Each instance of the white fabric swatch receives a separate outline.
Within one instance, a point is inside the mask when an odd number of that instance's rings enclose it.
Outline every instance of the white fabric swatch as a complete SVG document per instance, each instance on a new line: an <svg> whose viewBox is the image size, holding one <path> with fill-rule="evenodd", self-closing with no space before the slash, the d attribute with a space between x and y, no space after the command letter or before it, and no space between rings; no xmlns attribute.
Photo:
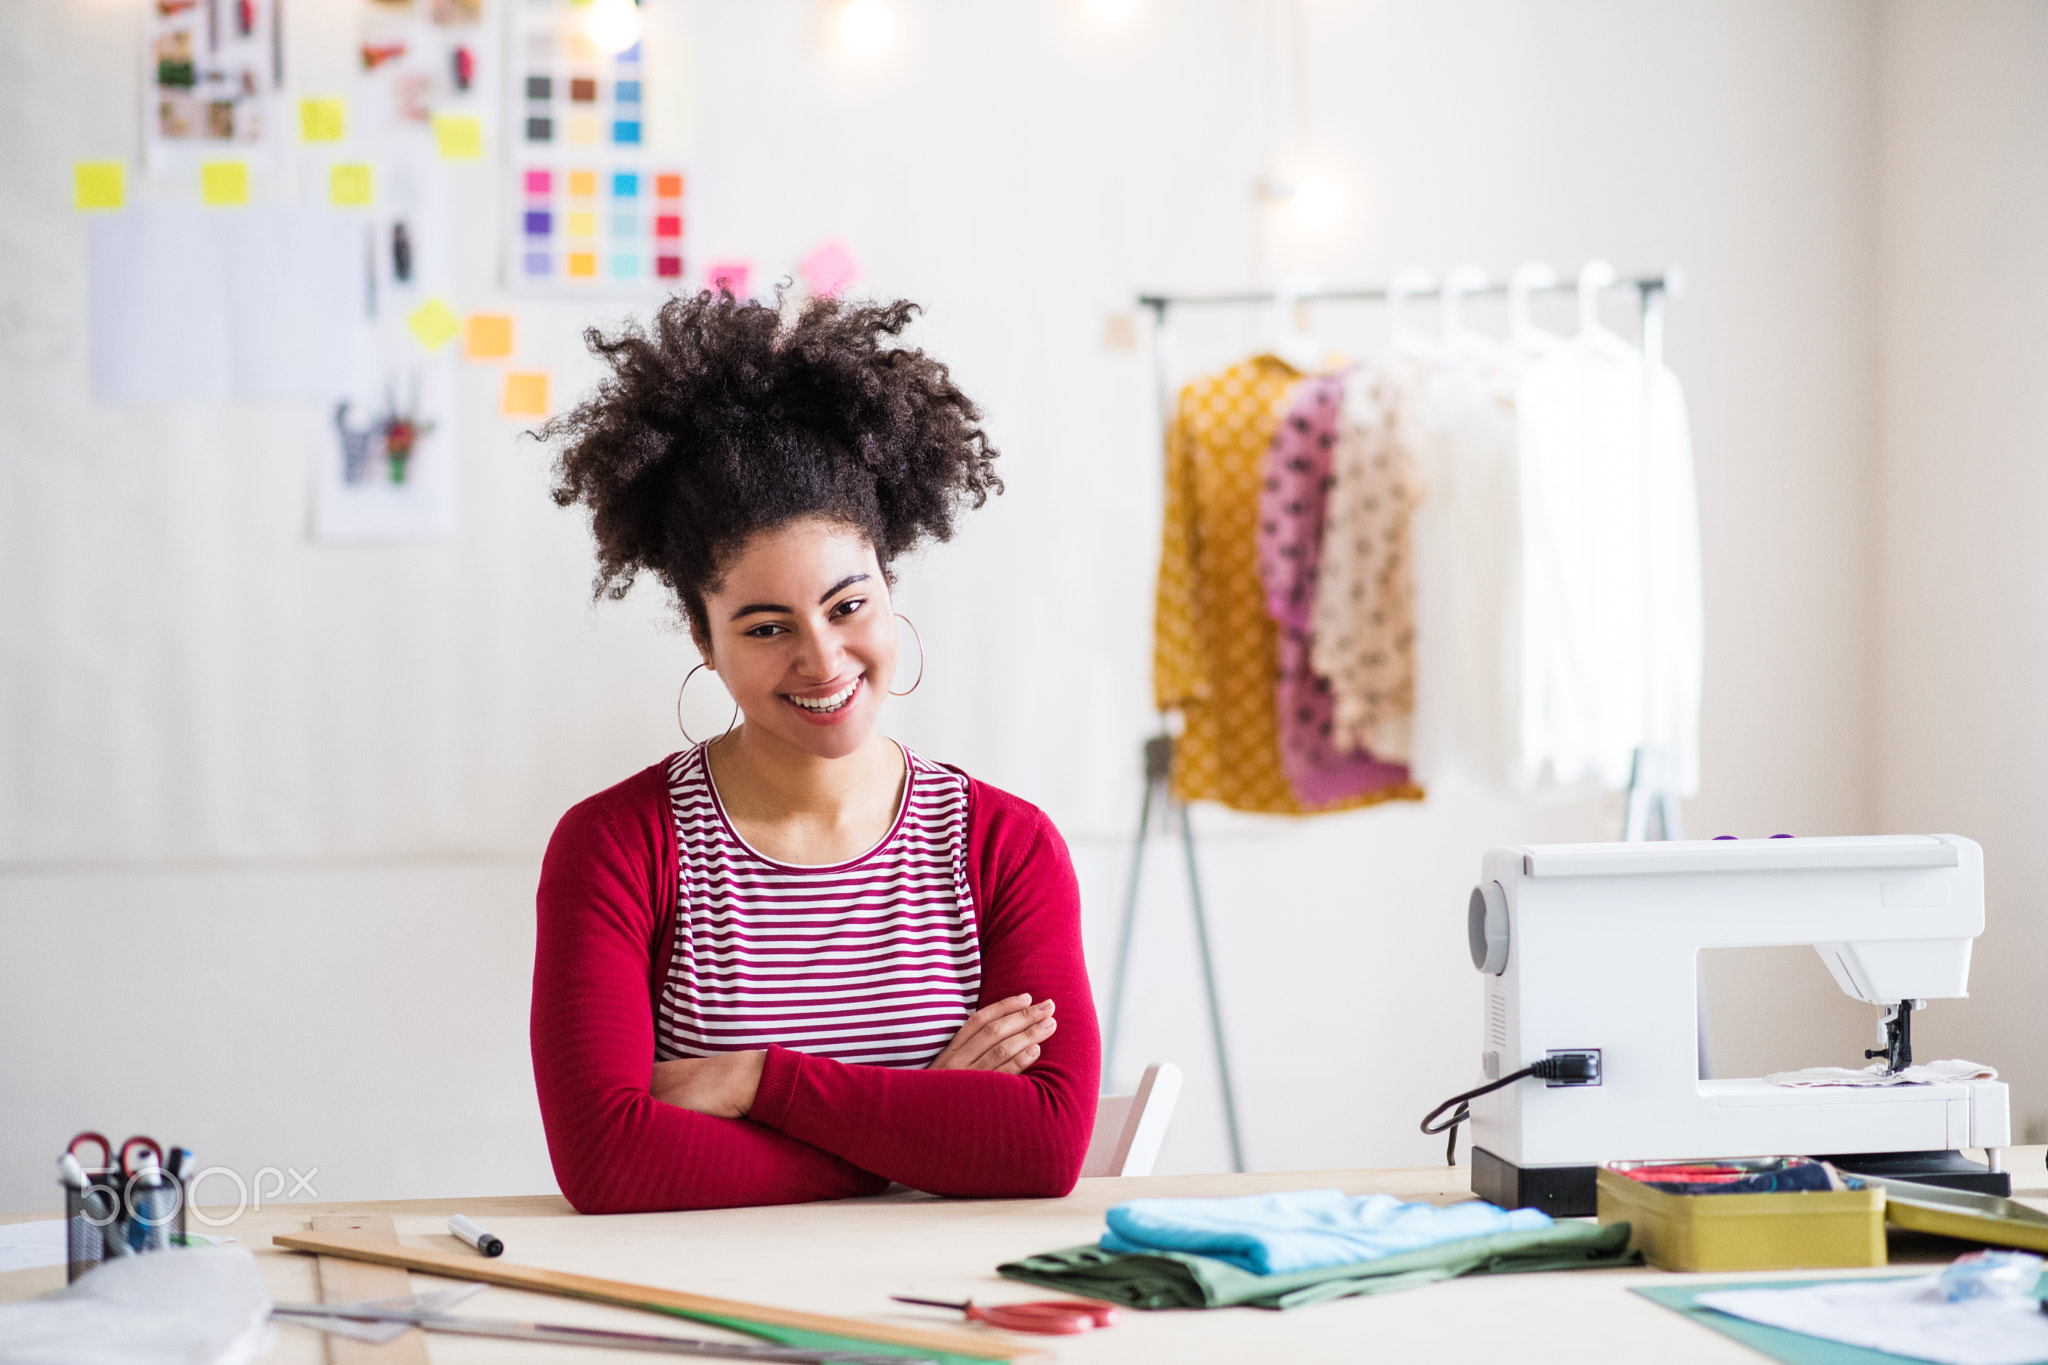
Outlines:
<svg viewBox="0 0 2048 1365"><path fill-rule="evenodd" d="M267 1321L271 1302L248 1248L231 1246L166 1251L118 1259L96 1268L52 1298L0 1305L0 1359L15 1365L239 1365L268 1350L275 1337Z"/></svg>
<svg viewBox="0 0 2048 1365"><path fill-rule="evenodd" d="M1891 1075L1884 1074L1882 1062L1866 1068L1816 1067L1769 1074L1763 1078L1770 1084L1788 1087L1822 1087L1826 1086L1875 1087L1920 1084L1950 1084L1973 1080L1996 1080L1998 1072L1990 1066L1957 1059L1949 1059L1911 1066Z"/></svg>

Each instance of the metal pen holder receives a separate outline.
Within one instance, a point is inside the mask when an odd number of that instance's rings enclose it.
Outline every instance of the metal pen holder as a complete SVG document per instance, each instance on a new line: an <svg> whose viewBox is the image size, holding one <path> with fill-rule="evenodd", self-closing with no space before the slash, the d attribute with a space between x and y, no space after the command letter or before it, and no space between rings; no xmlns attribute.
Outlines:
<svg viewBox="0 0 2048 1365"><path fill-rule="evenodd" d="M153 1184L145 1175L125 1176L118 1166L86 1171L88 1183L83 1190L66 1186L67 1281L74 1281L105 1261L123 1256L142 1254L183 1245L186 1227L186 1188L179 1176L160 1169L153 1172Z"/></svg>

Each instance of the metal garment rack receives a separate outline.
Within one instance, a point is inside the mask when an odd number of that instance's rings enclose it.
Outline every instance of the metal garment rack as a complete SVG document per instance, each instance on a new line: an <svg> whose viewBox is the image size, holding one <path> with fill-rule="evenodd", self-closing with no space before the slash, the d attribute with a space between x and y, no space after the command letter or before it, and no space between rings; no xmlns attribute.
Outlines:
<svg viewBox="0 0 2048 1365"><path fill-rule="evenodd" d="M1132 935L1155 799L1180 834L1233 1167L1239 1173L1246 1169L1198 866L1196 842L1186 804L1171 794L1172 736L1163 732L1142 742L1141 760L1145 781L1119 935L1104 1053L1104 1073L1112 1066L1121 1030ZM1444 286L1434 281L1405 288L1398 284L1308 291L1269 290L1177 295L1141 294L1137 303L1152 314L1152 358L1163 432L1171 422L1174 408L1170 314L1174 309L1330 302L1389 302L1443 296ZM1681 839L1675 756L1663 749L1644 747L1635 751L1625 809L1624 840ZM1648 452L1652 409L1647 392L1662 364L1664 304L1682 289L1682 274L1672 267L1661 274L1612 279L1596 289L1600 297L1628 293L1637 297L1646 386L1644 452ZM1579 294L1578 281L1557 281L1514 289L1525 294ZM1461 298L1509 295L1510 284L1489 282L1458 289ZM1648 590L1644 592L1646 628L1652 612ZM1649 479L1644 480L1645 513L1649 512Z"/></svg>

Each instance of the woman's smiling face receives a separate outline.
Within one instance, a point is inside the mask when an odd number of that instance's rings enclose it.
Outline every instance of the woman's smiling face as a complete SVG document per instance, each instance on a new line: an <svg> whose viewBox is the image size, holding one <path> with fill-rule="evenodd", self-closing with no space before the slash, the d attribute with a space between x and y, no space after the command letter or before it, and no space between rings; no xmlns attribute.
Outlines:
<svg viewBox="0 0 2048 1365"><path fill-rule="evenodd" d="M696 643L743 711L748 725L817 757L841 757L856 751L870 736L894 676L899 646L888 586L874 549L860 531L844 523L814 518L797 521L754 535L728 566L717 589L704 595L706 639Z"/></svg>

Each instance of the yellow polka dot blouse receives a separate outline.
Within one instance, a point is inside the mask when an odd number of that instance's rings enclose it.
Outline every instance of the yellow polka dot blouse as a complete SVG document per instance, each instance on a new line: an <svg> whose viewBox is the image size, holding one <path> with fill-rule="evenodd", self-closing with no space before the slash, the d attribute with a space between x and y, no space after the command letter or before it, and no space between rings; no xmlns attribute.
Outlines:
<svg viewBox="0 0 2048 1365"><path fill-rule="evenodd" d="M1175 745L1173 792L1180 800L1214 800L1243 811L1290 814L1349 809L1391 799L1421 799L1421 789L1406 784L1310 808L1297 802L1283 770L1275 704L1279 659L1278 627L1266 611L1256 557L1258 498L1264 453L1287 411L1298 372L1274 356L1260 355L1186 386L1167 434L1165 520L1157 589L1154 673L1155 701L1161 710L1180 710L1185 726Z"/></svg>

